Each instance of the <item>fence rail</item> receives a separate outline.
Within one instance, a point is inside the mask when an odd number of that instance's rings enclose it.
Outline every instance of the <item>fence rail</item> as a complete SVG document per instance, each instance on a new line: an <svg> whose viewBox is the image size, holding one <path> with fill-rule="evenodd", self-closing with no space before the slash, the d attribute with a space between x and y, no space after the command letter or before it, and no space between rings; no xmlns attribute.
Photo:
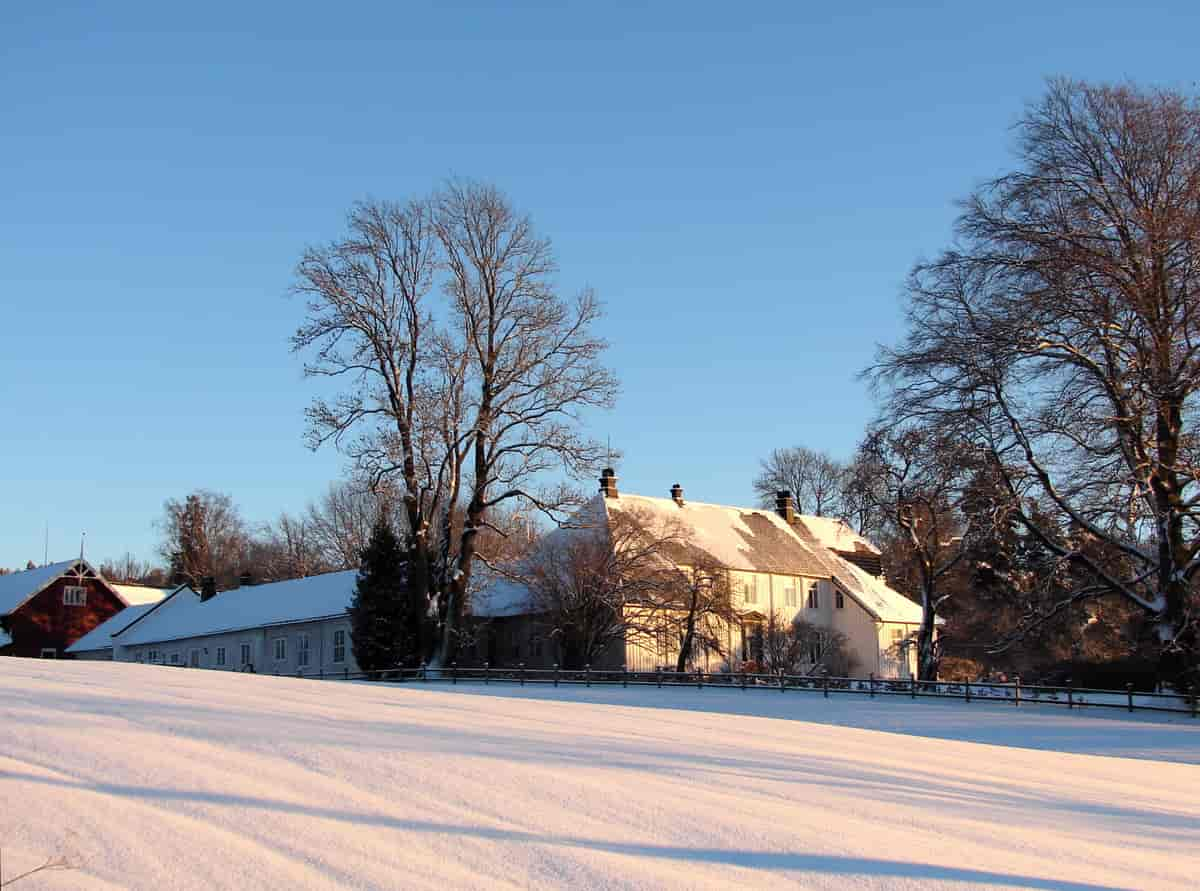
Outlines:
<svg viewBox="0 0 1200 891"><path fill-rule="evenodd" d="M885 696L1000 702L1018 707L1024 703L1055 704L1069 708L1105 708L1183 714L1198 717L1200 697L1135 691L1130 683L1123 691L1023 683L1018 678L1014 683L921 681L914 679L854 678L754 673L693 671L689 672L590 669L539 669L453 665L446 667L399 668L368 672L333 671L297 672L298 677L323 680L364 680L394 683L464 683L574 686L647 686L659 688L683 687L819 693L826 699L832 695L853 694L870 697Z"/></svg>

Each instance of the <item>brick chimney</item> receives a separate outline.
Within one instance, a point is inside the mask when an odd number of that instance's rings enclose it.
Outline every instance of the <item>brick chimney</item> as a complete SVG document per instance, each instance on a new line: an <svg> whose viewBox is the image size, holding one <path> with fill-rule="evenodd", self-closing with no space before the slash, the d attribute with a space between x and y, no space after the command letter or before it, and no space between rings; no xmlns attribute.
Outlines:
<svg viewBox="0 0 1200 891"><path fill-rule="evenodd" d="M684 505L683 488L678 482L672 486L670 492L672 498L677 505L681 507Z"/></svg>
<svg viewBox="0 0 1200 891"><path fill-rule="evenodd" d="M201 582L200 601L204 602L209 600L216 596L216 592L215 580L212 576L202 578Z"/></svg>
<svg viewBox="0 0 1200 891"><path fill-rule="evenodd" d="M600 479L600 491L605 498L618 498L617 477L613 468L605 468L602 472Z"/></svg>
<svg viewBox="0 0 1200 891"><path fill-rule="evenodd" d="M781 490L776 492L776 513L781 517L790 525L795 524L795 508L793 498L791 492L787 490Z"/></svg>

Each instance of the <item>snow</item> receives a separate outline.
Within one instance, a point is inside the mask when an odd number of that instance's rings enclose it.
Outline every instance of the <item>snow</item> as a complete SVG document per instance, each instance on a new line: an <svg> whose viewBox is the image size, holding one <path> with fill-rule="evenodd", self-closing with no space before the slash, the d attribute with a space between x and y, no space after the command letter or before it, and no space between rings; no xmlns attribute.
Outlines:
<svg viewBox="0 0 1200 891"><path fill-rule="evenodd" d="M110 585L127 604L133 606L151 604L158 602L173 592L175 588L161 588L139 585L110 583Z"/></svg>
<svg viewBox="0 0 1200 891"><path fill-rule="evenodd" d="M66 653L78 653L109 649L113 646L112 637L146 614L156 605L157 601L130 606L117 613L82 637L66 649Z"/></svg>
<svg viewBox="0 0 1200 891"><path fill-rule="evenodd" d="M830 553L826 559L837 564L834 576L869 612L882 621L918 624L922 621L922 606L890 588L886 583L848 561Z"/></svg>
<svg viewBox="0 0 1200 891"><path fill-rule="evenodd" d="M877 547L868 540L857 534L853 529L840 519L802 514L798 514L797 519L802 522L807 531L824 547L833 550L852 552L861 549L876 555L881 553Z"/></svg>
<svg viewBox="0 0 1200 891"><path fill-rule="evenodd" d="M1200 722L1086 714L985 703L913 702L761 691L364 684L313 681L120 663L0 659L0 789L7 804L0 812L6 870L62 856L76 867L16 887L172 889L253 888L581 888L1036 889L1193 888L1200 863Z"/></svg>
<svg viewBox="0 0 1200 891"><path fill-rule="evenodd" d="M292 580L244 587L222 592L204 603L185 587L177 592L142 620L118 636L122 645L145 644L253 628L332 617L344 614L350 603L357 577L356 571L348 570Z"/></svg>
<svg viewBox="0 0 1200 891"><path fill-rule="evenodd" d="M527 586L506 578L497 576L483 584L482 588L472 596L471 609L473 616L495 618L523 615L530 611L531 593Z"/></svg>
<svg viewBox="0 0 1200 891"><path fill-rule="evenodd" d="M0 615L6 615L14 611L32 596L41 590L61 575L75 566L78 560L70 560L23 571L0 575Z"/></svg>

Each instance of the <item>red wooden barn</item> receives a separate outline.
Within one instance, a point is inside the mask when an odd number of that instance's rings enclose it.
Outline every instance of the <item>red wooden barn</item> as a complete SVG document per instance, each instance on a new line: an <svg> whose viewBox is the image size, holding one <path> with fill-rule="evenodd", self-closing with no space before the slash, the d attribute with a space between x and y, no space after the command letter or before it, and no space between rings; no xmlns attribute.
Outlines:
<svg viewBox="0 0 1200 891"><path fill-rule="evenodd" d="M0 654L13 656L59 658L68 646L128 605L118 591L85 560L74 559L54 564L0 576Z"/></svg>

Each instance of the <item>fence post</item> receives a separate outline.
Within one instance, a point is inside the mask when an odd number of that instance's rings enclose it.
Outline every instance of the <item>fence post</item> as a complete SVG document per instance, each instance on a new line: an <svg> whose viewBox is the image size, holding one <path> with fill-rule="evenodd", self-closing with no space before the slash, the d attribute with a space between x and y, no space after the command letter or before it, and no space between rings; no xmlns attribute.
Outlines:
<svg viewBox="0 0 1200 891"><path fill-rule="evenodd" d="M662 675L661 666L656 666L656 673L655 671L657 687L661 689L662 685Z"/></svg>
<svg viewBox="0 0 1200 891"><path fill-rule="evenodd" d="M965 693L965 702L969 703L971 701L970 688L970 684L969 680L964 683Z"/></svg>
<svg viewBox="0 0 1200 891"><path fill-rule="evenodd" d="M1073 710L1073 692L1072 679L1068 677L1065 682L1066 683L1067 691L1068 708Z"/></svg>
<svg viewBox="0 0 1200 891"><path fill-rule="evenodd" d="M1014 706L1019 708L1021 699L1021 679L1019 675L1015 676L1014 695Z"/></svg>
<svg viewBox="0 0 1200 891"><path fill-rule="evenodd" d="M828 699L829 695L829 678L828 674L823 676L823 694L824 698Z"/></svg>
<svg viewBox="0 0 1200 891"><path fill-rule="evenodd" d="M875 676L872 671L869 675L869 697L873 699L875 696Z"/></svg>
<svg viewBox="0 0 1200 891"><path fill-rule="evenodd" d="M343 668L344 675L344 679L348 681L349 675L348 666L347 666Z"/></svg>
<svg viewBox="0 0 1200 891"><path fill-rule="evenodd" d="M701 669L697 668L697 683L698 689L703 689L703 677Z"/></svg>
<svg viewBox="0 0 1200 891"><path fill-rule="evenodd" d="M910 677L910 698L915 700L917 693L917 681L915 677Z"/></svg>
<svg viewBox="0 0 1200 891"><path fill-rule="evenodd" d="M785 692L785 678L782 670L779 675L779 685L781 692Z"/></svg>
<svg viewBox="0 0 1200 891"><path fill-rule="evenodd" d="M744 692L747 689L746 674L744 670L740 674L741 688Z"/></svg>
<svg viewBox="0 0 1200 891"><path fill-rule="evenodd" d="M585 666L585 680L586 686L590 688L591 684L591 669L590 663Z"/></svg>
<svg viewBox="0 0 1200 891"><path fill-rule="evenodd" d="M622 678L622 684L623 688L627 688L628 684L628 669L627 665L623 665L622 670L623 673Z"/></svg>
<svg viewBox="0 0 1200 891"><path fill-rule="evenodd" d="M453 662L451 666L452 685L457 685L457 663Z"/></svg>
<svg viewBox="0 0 1200 891"><path fill-rule="evenodd" d="M1133 692L1134 687L1132 683L1127 682L1126 686L1128 710L1131 714L1134 711Z"/></svg>
<svg viewBox="0 0 1200 891"><path fill-rule="evenodd" d="M1200 704L1200 695L1194 689L1191 698L1191 712L1194 719L1198 717L1198 704Z"/></svg>
<svg viewBox="0 0 1200 891"><path fill-rule="evenodd" d="M554 686L557 688L559 685L559 664L554 662Z"/></svg>
<svg viewBox="0 0 1200 891"><path fill-rule="evenodd" d="M485 685L488 685L490 682L490 663L485 662L484 667L484 675Z"/></svg>
<svg viewBox="0 0 1200 891"><path fill-rule="evenodd" d="M520 686L525 686L525 678L526 674L525 667L525 663L521 662L519 666L520 676Z"/></svg>

